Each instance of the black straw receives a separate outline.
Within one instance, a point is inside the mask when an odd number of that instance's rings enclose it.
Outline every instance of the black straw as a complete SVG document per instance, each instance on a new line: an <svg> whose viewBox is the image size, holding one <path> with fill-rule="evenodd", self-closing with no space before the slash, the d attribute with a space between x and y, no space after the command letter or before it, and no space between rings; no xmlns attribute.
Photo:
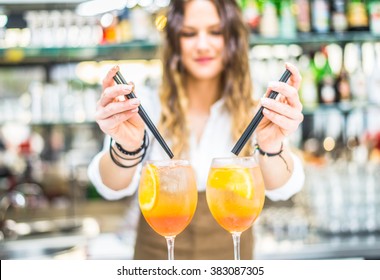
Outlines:
<svg viewBox="0 0 380 280"><path fill-rule="evenodd" d="M172 159L174 155L159 132L158 130L153 123L144 109L140 104L138 107L138 113L145 123L157 140L169 157L171 159ZM118 71L114 77L113 78L117 84L127 84L126 80L123 77L119 71ZM132 92L126 95L125 95L128 99L135 98L136 98L135 94Z"/></svg>
<svg viewBox="0 0 380 280"><path fill-rule="evenodd" d="M264 107L263 109L262 105L250 123L245 130L242 135L233 148L231 152L235 154L236 155L238 155L245 145L246 143L253 133L264 116L262 112L263 112ZM291 75L291 73L287 68L279 80L281 82L287 82ZM275 99L279 93L275 91L272 90L269 95L268 97L272 99Z"/></svg>

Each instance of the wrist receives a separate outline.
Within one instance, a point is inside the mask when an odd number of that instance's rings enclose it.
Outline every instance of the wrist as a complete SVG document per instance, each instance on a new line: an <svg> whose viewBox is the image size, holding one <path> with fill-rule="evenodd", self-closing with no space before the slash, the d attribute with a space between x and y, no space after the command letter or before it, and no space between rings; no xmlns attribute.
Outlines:
<svg viewBox="0 0 380 280"><path fill-rule="evenodd" d="M272 157L281 156L281 154L283 151L283 145L281 145L281 147L279 151L273 153L262 149L257 143L255 146L255 150L259 152L259 154L260 154L265 157Z"/></svg>
<svg viewBox="0 0 380 280"><path fill-rule="evenodd" d="M281 146L279 150L276 152L269 152L265 150L263 150L257 143L255 146L255 150L258 151L259 154L264 157L265 161L269 158L273 158L277 157L281 159L284 163L286 167L286 170L290 173L292 172L286 160L283 156L282 154L283 152L283 144L281 141Z"/></svg>
<svg viewBox="0 0 380 280"><path fill-rule="evenodd" d="M130 168L135 166L142 162L146 154L147 149L149 145L149 138L146 133L146 131L144 131L144 136L143 141L141 145L137 150L131 151L125 150L120 144L116 143L113 146L112 142L112 137L110 143L109 154L112 160L115 164L116 165L122 168Z"/></svg>
<svg viewBox="0 0 380 280"><path fill-rule="evenodd" d="M125 165L126 166L140 162L141 158L143 155L144 151L143 151L138 154L133 156L127 155L124 154L120 152L114 143L113 144L111 149L110 147L111 156L111 160L112 158L113 162L117 161L121 165Z"/></svg>
<svg viewBox="0 0 380 280"><path fill-rule="evenodd" d="M132 154L133 155L138 154L142 149L147 136L145 130L141 138L139 137L136 139L126 141L123 139L120 140L113 138L114 142L114 146L115 150L116 150L123 154L128 155Z"/></svg>
<svg viewBox="0 0 380 280"><path fill-rule="evenodd" d="M281 151L283 147L283 143L282 141L278 142L267 143L264 141L257 141L257 143L256 145L262 150L266 152L267 153L277 153Z"/></svg>
<svg viewBox="0 0 380 280"><path fill-rule="evenodd" d="M118 151L125 155L130 156L134 156L140 153L145 147L145 140L147 136L146 137L146 133L144 133L144 138L142 142L141 146L135 149L131 150L124 149L122 145L117 142L115 142L115 145Z"/></svg>

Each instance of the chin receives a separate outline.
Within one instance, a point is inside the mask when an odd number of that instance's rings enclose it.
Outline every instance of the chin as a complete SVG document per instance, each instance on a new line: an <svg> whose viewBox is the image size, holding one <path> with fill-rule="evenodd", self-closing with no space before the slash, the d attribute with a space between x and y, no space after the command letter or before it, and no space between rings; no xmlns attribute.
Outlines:
<svg viewBox="0 0 380 280"><path fill-rule="evenodd" d="M203 69L197 69L199 70L189 71L189 74L195 78L195 79L202 80L206 80L215 79L215 78L220 76L221 72L219 71L211 71Z"/></svg>

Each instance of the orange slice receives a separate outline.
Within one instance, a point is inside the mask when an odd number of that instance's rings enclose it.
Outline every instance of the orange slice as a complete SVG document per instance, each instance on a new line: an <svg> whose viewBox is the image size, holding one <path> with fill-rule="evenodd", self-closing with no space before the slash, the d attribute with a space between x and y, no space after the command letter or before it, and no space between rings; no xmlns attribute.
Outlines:
<svg viewBox="0 0 380 280"><path fill-rule="evenodd" d="M217 168L213 168L210 175L210 179L208 181L208 185L215 188L228 190L233 192L244 198L248 199L252 199L254 194L253 189L254 183L251 172L250 172L249 168L245 168L234 166L228 166L230 167Z"/></svg>
<svg viewBox="0 0 380 280"><path fill-rule="evenodd" d="M140 182L139 193L139 200L140 208L143 210L148 211L152 209L156 203L158 194L159 183L157 167L151 164L148 164L145 168L145 170L143 174Z"/></svg>

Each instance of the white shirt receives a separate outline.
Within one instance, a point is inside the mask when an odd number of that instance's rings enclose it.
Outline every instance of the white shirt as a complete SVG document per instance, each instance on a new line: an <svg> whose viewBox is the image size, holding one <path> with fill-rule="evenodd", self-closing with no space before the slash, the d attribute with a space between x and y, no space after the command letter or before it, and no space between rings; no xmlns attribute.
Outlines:
<svg viewBox="0 0 380 280"><path fill-rule="evenodd" d="M223 98L212 105L210 114L199 142L198 143L194 134L190 135L189 148L190 153L189 160L196 173L198 190L205 191L208 173L211 163L213 157L226 157L231 156L231 150L234 144L235 144L231 136L231 119L229 113L223 109ZM143 163L139 164L130 185L124 189L116 191L109 188L102 181L99 170L99 161L104 152L108 152L110 137L106 137L103 150L94 157L88 168L88 176L101 196L109 200L114 200L135 194L138 187L140 175ZM286 200L299 191L303 187L305 176L301 160L292 153L294 164L293 173L287 182L281 187L274 190L266 190L266 196L273 201L282 200ZM160 113L160 105L157 94L146 94L139 96L142 105L154 123L158 124ZM151 160L168 159L168 157L158 142L150 134L151 144L147 152L145 160Z"/></svg>

